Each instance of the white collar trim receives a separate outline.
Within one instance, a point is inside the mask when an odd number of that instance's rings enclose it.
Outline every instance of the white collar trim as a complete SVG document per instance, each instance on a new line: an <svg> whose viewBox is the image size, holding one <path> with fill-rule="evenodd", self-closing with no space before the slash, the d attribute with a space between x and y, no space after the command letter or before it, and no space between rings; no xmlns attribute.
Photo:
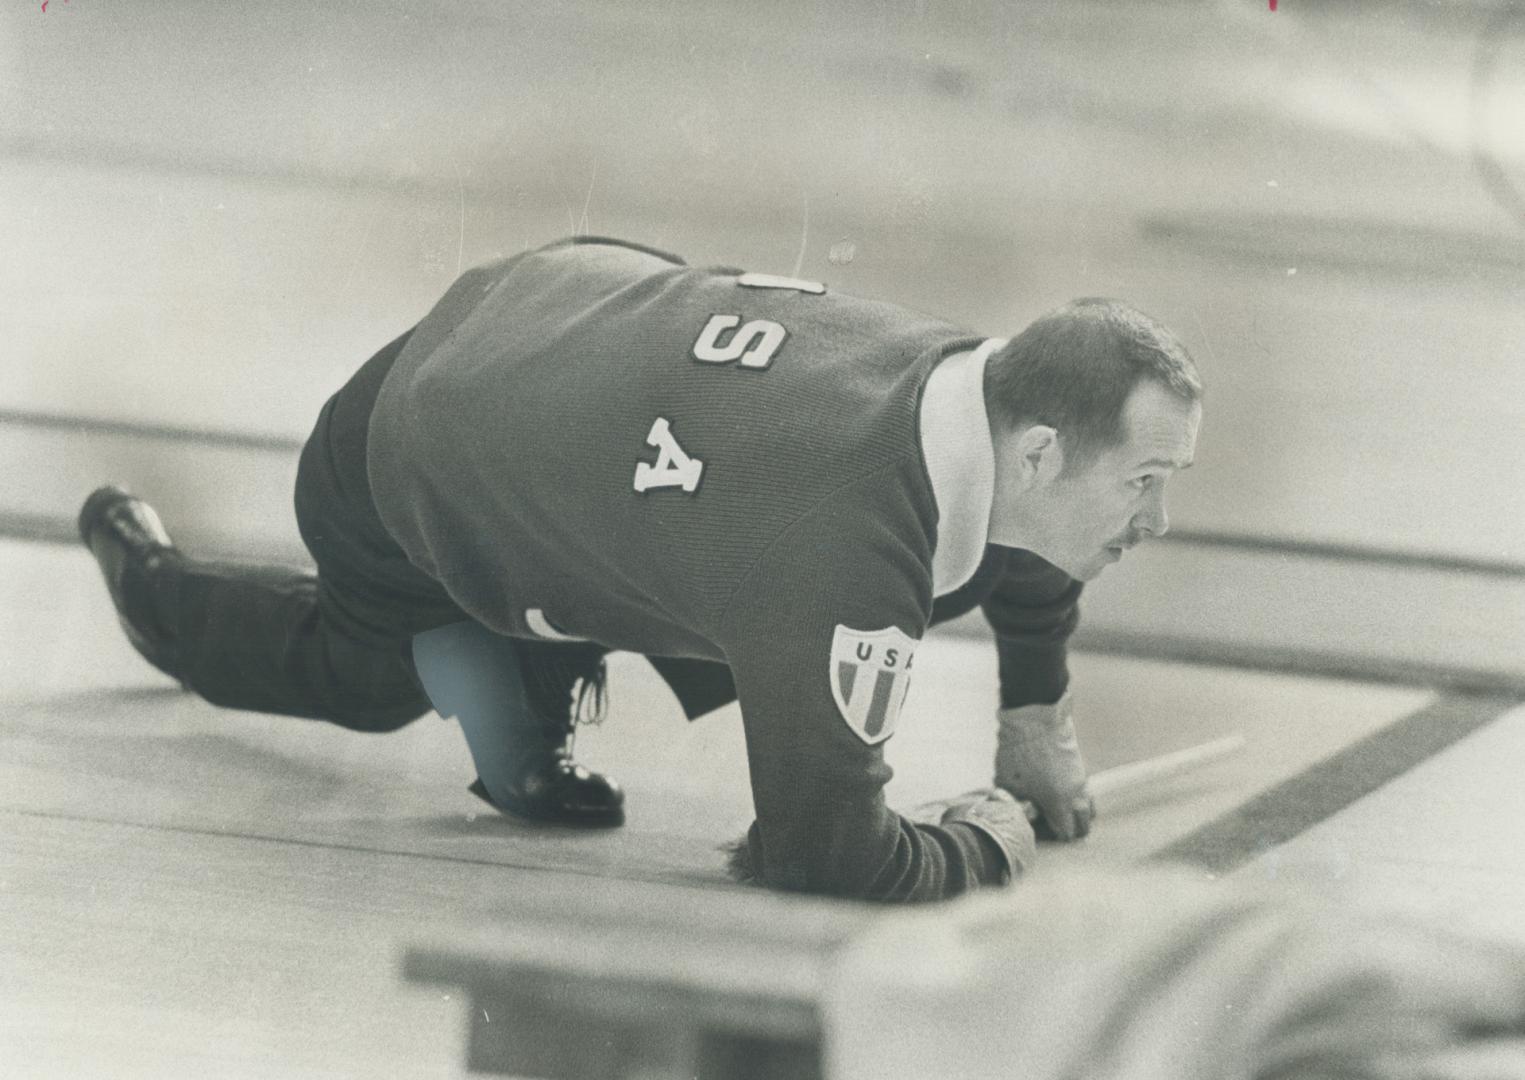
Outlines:
<svg viewBox="0 0 1525 1080"><path fill-rule="evenodd" d="M1006 339L991 338L971 351L954 354L940 361L929 376L924 389L919 420L922 452L938 512L937 536L933 559L933 592L936 597L951 592L970 580L981 562L987 541L994 494L994 455L983 391L983 373L988 356L1006 344Z"/></svg>

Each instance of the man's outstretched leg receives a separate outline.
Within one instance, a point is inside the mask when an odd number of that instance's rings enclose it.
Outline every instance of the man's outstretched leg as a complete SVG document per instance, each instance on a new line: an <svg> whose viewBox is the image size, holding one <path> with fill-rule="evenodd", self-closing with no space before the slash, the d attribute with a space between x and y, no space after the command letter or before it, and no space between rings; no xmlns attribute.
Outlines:
<svg viewBox="0 0 1525 1080"><path fill-rule="evenodd" d="M573 762L570 742L580 702L603 696L604 649L593 645L522 641L502 637L473 622L455 622L408 639L367 641L338 627L341 616L326 617L319 578L297 570L195 560L177 549L151 506L117 487L103 487L88 497L79 517L80 536L97 560L128 639L150 663L215 705L327 720L356 731L391 731L435 708L460 722L480 777L472 791L507 812L535 820L609 827L623 822L623 795L618 784Z"/></svg>
<svg viewBox="0 0 1525 1080"><path fill-rule="evenodd" d="M531 642L503 637L472 621L463 621L415 635L411 648L418 676L439 714L459 720L480 778L470 789L495 807L529 819L598 827L618 826L624 820L623 793L616 781L576 764L571 757L571 742L578 711L586 696L603 697L604 649L594 645Z"/></svg>
<svg viewBox="0 0 1525 1080"><path fill-rule="evenodd" d="M79 517L80 537L96 558L129 641L150 663L211 702L226 707L327 720L358 731L392 731L429 711L429 701L412 675L404 639L392 644L363 642L335 627L322 611L317 577L298 570L193 559L176 548L152 507L118 487L100 488L86 500Z"/></svg>

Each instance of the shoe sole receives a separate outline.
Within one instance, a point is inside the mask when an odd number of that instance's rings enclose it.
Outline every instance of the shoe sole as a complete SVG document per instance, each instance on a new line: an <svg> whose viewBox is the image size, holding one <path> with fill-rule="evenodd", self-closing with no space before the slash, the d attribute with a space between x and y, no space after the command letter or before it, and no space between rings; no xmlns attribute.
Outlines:
<svg viewBox="0 0 1525 1080"><path fill-rule="evenodd" d="M538 824L550 824L587 829L620 827L625 823L625 814L623 806L579 813L560 810L539 808L527 801L514 799L499 801L489 795L481 781L477 780L467 789L496 810Z"/></svg>

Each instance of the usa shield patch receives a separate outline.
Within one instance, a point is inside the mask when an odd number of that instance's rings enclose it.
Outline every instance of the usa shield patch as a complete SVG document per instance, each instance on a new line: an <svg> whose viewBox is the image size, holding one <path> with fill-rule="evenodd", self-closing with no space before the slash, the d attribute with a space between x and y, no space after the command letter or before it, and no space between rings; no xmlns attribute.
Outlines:
<svg viewBox="0 0 1525 1080"><path fill-rule="evenodd" d="M875 745L889 738L894 732L908 687L914 651L919 642L895 627L871 631L861 631L840 624L835 627L831 651L830 682L833 698L844 721L866 744Z"/></svg>

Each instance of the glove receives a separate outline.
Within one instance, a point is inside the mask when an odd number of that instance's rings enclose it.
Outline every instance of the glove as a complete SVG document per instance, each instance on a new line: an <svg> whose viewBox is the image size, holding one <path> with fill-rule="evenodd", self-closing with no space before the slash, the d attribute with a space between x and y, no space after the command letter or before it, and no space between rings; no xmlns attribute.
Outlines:
<svg viewBox="0 0 1525 1080"><path fill-rule="evenodd" d="M1030 705L999 710L994 783L1020 800L1030 801L1038 808L1040 832L1045 836L1070 841L1087 835L1095 814L1094 803L1087 786L1087 775L1071 718L1072 697L1068 692L1053 705Z"/></svg>
<svg viewBox="0 0 1525 1080"><path fill-rule="evenodd" d="M960 822L978 829L994 842L1005 857L1008 880L1018 878L1033 864L1036 854L1036 838L1024 807L1006 791L998 789L977 789L954 798L922 804L905 815L910 820L919 824L944 826Z"/></svg>

